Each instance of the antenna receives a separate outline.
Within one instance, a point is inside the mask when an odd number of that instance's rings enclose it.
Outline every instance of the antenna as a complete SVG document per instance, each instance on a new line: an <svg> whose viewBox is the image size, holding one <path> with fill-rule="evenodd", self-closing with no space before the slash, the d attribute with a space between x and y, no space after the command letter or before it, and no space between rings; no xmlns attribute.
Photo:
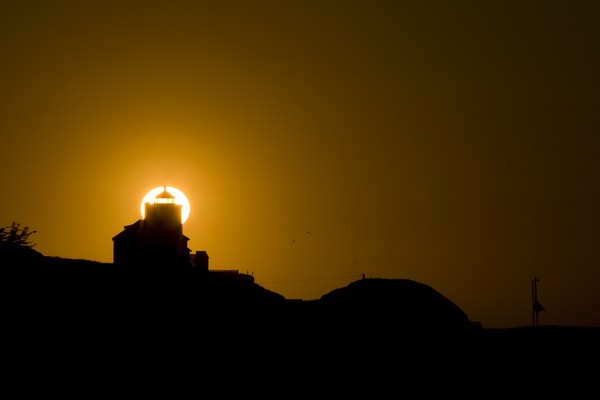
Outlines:
<svg viewBox="0 0 600 400"><path fill-rule="evenodd" d="M536 277L535 276L532 282L532 326L538 326L539 322L539 312L544 311L545 311L545 308L538 302L537 297L537 283L540 280Z"/></svg>

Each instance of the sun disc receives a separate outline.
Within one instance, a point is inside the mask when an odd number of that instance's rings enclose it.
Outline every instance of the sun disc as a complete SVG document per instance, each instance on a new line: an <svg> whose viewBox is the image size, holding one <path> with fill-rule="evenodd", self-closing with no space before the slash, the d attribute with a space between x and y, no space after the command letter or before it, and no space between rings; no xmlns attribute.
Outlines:
<svg viewBox="0 0 600 400"><path fill-rule="evenodd" d="M190 212L190 204L187 198L184 193L174 187L166 186L166 190L169 193L175 196L174 203L182 206L182 224L185 223L189 216ZM141 205L141 210L142 220L145 216L145 204L150 203L155 204L155 197L164 191L165 187L161 186L153 189L148 192L143 199Z"/></svg>

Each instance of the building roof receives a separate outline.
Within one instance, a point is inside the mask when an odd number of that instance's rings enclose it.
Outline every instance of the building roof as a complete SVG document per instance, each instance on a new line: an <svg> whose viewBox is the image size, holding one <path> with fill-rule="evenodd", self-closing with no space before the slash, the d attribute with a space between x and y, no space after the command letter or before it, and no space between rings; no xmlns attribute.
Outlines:
<svg viewBox="0 0 600 400"><path fill-rule="evenodd" d="M162 199L175 199L175 196L167 191L166 187L165 185L163 192L162 192L155 197L157 199L161 198Z"/></svg>
<svg viewBox="0 0 600 400"><path fill-rule="evenodd" d="M112 238L113 241L117 240L121 240L122 238L129 237L137 237L144 228L145 221L142 218L132 224L124 226L124 229ZM186 242L190 240L190 238L183 234L180 234L181 236Z"/></svg>

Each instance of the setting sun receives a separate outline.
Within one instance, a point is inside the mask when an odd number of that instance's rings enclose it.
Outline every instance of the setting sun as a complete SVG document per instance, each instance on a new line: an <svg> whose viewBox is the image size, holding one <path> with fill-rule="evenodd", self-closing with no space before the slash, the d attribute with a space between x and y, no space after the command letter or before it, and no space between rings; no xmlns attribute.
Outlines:
<svg viewBox="0 0 600 400"><path fill-rule="evenodd" d="M171 194L175 197L174 203L182 206L182 224L185 223L189 216L190 212L190 204L187 198L184 193L177 189L169 186L161 186L153 189L146 194L142 201L141 206L141 214L143 219L145 216L145 203L155 203L156 201L155 197L165 190Z"/></svg>

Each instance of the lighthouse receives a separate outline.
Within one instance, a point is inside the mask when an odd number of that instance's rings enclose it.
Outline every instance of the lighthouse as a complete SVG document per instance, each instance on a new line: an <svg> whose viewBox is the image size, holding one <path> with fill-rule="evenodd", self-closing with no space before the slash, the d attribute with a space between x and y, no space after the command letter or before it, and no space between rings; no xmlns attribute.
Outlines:
<svg viewBox="0 0 600 400"><path fill-rule="evenodd" d="M148 225L165 230L170 231L178 230L182 235L182 206L175 203L175 196L167 191L166 185L163 191L156 196L153 203L147 201L144 205L145 208L144 219Z"/></svg>
<svg viewBox="0 0 600 400"><path fill-rule="evenodd" d="M144 217L130 225L124 226L124 230L113 237L114 255L114 265L125 270L137 271L141 273L146 272L158 272L165 273L191 269L190 250L187 245L189 238L183 234L182 215L182 206L175 202L175 196L167 190L166 185L163 191L156 196L153 201L144 203Z"/></svg>

